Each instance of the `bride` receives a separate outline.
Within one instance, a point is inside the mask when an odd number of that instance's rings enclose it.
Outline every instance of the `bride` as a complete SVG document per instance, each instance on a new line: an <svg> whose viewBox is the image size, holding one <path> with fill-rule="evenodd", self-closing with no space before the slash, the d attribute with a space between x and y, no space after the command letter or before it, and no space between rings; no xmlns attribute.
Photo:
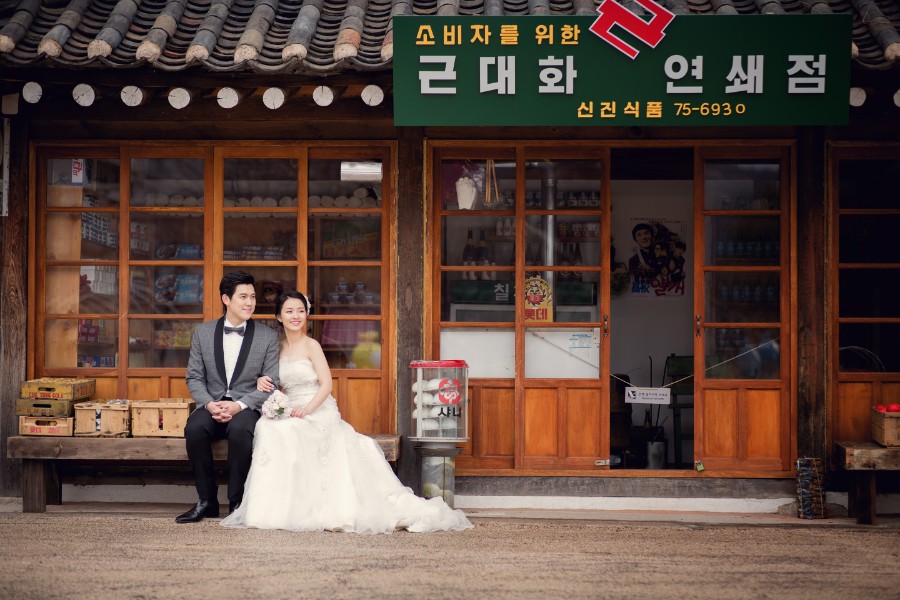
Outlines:
<svg viewBox="0 0 900 600"><path fill-rule="evenodd" d="M306 334L310 302L301 292L289 291L279 296L276 305L276 318L286 330L280 353L280 378L286 397L279 390L273 393L255 430L253 456L242 502L236 510L222 521L223 526L304 531L338 531L362 533L387 533L400 528L415 532L467 529L473 527L461 510L453 510L440 498L425 499L417 496L397 479L375 440L358 433L341 418L335 399L331 396L332 382L330 370L320 344ZM259 379L258 390L273 391L271 379L264 375ZM286 406L283 415L274 415L270 406L280 398Z"/></svg>

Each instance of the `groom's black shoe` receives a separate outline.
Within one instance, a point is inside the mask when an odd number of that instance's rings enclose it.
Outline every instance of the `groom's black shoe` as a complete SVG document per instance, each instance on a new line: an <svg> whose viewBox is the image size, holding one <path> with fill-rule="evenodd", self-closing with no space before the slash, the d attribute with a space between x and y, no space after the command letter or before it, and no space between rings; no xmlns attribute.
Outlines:
<svg viewBox="0 0 900 600"><path fill-rule="evenodd" d="M214 518L219 516L219 508L217 503L212 503L200 500L193 508L175 518L176 523L187 523L198 522L207 517Z"/></svg>
<svg viewBox="0 0 900 600"><path fill-rule="evenodd" d="M230 502L229 505L229 515L237 510L241 505L241 501L237 501L235 502Z"/></svg>

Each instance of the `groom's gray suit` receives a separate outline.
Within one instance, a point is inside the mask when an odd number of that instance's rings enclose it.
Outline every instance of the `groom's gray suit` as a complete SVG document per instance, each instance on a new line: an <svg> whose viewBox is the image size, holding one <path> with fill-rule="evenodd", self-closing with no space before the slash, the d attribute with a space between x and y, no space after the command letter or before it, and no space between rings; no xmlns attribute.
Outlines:
<svg viewBox="0 0 900 600"><path fill-rule="evenodd" d="M229 472L228 493L229 503L232 507L241 501L246 477L249 471L252 452L253 431L260 414L259 410L268 394L257 390L257 379L261 374L270 375L278 386L279 339L277 334L266 326L258 325L251 319L246 322L241 346L230 383L227 379L223 347L224 321L224 316L218 320L204 323L197 327L192 336L190 356L187 369L186 382L196 406L185 427L186 448L193 469L199 500L216 504L217 500L211 444L214 439L228 438L228 454ZM216 422L205 407L206 403L223 400L241 401L248 407L238 413L227 423Z"/></svg>

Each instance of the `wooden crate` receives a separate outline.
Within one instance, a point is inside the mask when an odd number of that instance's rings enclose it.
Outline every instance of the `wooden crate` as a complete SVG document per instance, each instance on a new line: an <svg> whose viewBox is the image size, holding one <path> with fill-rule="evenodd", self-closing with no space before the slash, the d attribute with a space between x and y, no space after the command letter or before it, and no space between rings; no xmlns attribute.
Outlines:
<svg viewBox="0 0 900 600"><path fill-rule="evenodd" d="M880 445L888 447L900 447L900 412L885 413L872 408L872 439Z"/></svg>
<svg viewBox="0 0 900 600"><path fill-rule="evenodd" d="M88 398L95 393L96 381L91 378L53 378L49 377L33 380L29 380L22 383L21 388L21 398L66 399L75 400Z"/></svg>
<svg viewBox="0 0 900 600"><path fill-rule="evenodd" d="M129 436L131 415L129 400L108 400L110 401L83 402L75 404L75 426L74 435L85 437L125 437Z"/></svg>
<svg viewBox="0 0 900 600"><path fill-rule="evenodd" d="M39 399L37 398L20 398L16 400L16 410L15 414L18 416L59 416L70 417L74 416L74 406L77 401L73 400Z"/></svg>
<svg viewBox="0 0 900 600"><path fill-rule="evenodd" d="M51 436L64 436L69 437L73 435L74 425L75 420L74 417L39 417L19 416L19 435L26 435Z"/></svg>
<svg viewBox="0 0 900 600"><path fill-rule="evenodd" d="M132 414L132 437L183 437L184 429L187 419L195 405L193 399L175 398L161 398L157 401L133 401L131 406Z"/></svg>

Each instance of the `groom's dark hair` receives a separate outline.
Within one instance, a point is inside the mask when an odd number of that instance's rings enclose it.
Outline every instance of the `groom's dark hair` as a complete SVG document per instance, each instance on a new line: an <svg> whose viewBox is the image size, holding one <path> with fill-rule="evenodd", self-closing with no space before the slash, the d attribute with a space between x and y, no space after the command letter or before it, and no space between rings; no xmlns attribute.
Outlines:
<svg viewBox="0 0 900 600"><path fill-rule="evenodd" d="M255 287L255 279L253 275L244 271L233 271L224 275L219 285L220 295L226 295L231 299L238 285L248 284ZM223 314L226 308L223 302Z"/></svg>

